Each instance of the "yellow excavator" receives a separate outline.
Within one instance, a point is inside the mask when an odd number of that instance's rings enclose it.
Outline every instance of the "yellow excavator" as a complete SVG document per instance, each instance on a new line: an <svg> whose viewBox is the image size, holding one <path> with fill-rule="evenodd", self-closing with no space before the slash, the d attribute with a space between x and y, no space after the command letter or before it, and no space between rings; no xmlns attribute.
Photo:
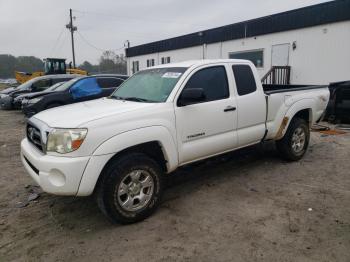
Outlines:
<svg viewBox="0 0 350 262"><path fill-rule="evenodd" d="M66 63L66 59L56 58L48 58L44 59L44 71L42 72L36 72L30 73L15 71L15 77L18 83L22 84L23 83L33 78L40 76L54 74L75 74L88 75L87 71L75 68L71 68L71 66L67 67Z"/></svg>

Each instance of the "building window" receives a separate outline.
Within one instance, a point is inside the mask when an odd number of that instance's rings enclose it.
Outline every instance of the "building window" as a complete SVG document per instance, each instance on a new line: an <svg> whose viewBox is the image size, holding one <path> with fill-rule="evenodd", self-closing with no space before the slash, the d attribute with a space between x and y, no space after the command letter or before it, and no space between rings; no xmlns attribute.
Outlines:
<svg viewBox="0 0 350 262"><path fill-rule="evenodd" d="M132 72L133 74L139 71L139 61L133 61L132 64Z"/></svg>
<svg viewBox="0 0 350 262"><path fill-rule="evenodd" d="M229 54L229 58L234 59L243 59L251 61L257 68L262 68L264 65L263 54L263 50L255 50L251 51L246 51L242 52L232 53Z"/></svg>
<svg viewBox="0 0 350 262"><path fill-rule="evenodd" d="M148 59L147 62L147 67L151 67L155 65L155 60L153 59Z"/></svg>
<svg viewBox="0 0 350 262"><path fill-rule="evenodd" d="M162 57L161 60L161 64L166 64L170 63L170 57Z"/></svg>

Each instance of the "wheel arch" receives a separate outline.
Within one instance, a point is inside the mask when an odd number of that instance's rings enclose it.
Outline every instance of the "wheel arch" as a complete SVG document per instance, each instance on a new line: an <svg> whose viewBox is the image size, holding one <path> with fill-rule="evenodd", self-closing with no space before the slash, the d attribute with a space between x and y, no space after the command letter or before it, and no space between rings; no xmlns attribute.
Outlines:
<svg viewBox="0 0 350 262"><path fill-rule="evenodd" d="M280 123L279 128L276 134L275 139L275 140L279 140L283 138L292 120L293 119L297 117L302 119L306 121L308 124L310 128L313 122L314 105L315 101L312 99L303 99L293 104L288 110Z"/></svg>
<svg viewBox="0 0 350 262"><path fill-rule="evenodd" d="M102 143L94 152L88 164L82 177L77 195L84 196L89 195L93 192L101 178L101 175L111 162L125 154L135 152L143 153L156 161L162 169L164 173L168 173L174 170L178 164L178 160L177 149L170 133L166 128L159 126L154 127L150 127L129 131L115 136Z"/></svg>

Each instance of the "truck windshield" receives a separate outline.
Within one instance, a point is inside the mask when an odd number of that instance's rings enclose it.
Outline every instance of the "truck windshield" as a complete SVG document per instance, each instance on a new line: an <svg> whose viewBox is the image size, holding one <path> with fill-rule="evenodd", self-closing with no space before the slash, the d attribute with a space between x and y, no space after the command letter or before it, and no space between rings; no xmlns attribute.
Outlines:
<svg viewBox="0 0 350 262"><path fill-rule="evenodd" d="M168 97L176 84L182 75L188 68L182 67L176 67L170 68L160 68L152 69L141 71L135 74L121 85L111 96L111 98L117 99L134 101L141 102L165 102Z"/></svg>

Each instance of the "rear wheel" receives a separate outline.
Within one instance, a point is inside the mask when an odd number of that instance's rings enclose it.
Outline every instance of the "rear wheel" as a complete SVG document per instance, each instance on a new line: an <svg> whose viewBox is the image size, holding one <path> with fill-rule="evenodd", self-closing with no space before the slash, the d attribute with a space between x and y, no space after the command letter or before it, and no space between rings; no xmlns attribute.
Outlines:
<svg viewBox="0 0 350 262"><path fill-rule="evenodd" d="M310 136L310 131L309 126L305 120L298 118L293 118L284 137L280 140L276 141L276 145L277 149L283 158L290 161L296 161L301 159L305 153L308 147Z"/></svg>
<svg viewBox="0 0 350 262"><path fill-rule="evenodd" d="M156 210L161 198L163 187L161 169L157 163L146 155L139 153L130 153L112 161L102 174L102 178L98 185L97 192L97 201L101 210L111 221L126 224L140 221L150 216Z"/></svg>

